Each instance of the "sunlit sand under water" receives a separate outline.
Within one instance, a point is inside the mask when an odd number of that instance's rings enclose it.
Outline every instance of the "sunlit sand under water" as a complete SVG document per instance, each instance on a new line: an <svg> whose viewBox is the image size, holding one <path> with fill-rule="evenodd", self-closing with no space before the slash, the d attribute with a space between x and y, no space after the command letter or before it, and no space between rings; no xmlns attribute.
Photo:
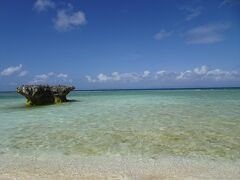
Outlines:
<svg viewBox="0 0 240 180"><path fill-rule="evenodd" d="M56 179L74 178L93 179L181 179L185 178L196 179L240 179L240 89L228 89L226 90L164 90L130 91L73 92L69 95L69 99L77 100L63 104L37 107L24 107L25 99L14 93L0 93L0 178L39 179L37 178Z"/></svg>

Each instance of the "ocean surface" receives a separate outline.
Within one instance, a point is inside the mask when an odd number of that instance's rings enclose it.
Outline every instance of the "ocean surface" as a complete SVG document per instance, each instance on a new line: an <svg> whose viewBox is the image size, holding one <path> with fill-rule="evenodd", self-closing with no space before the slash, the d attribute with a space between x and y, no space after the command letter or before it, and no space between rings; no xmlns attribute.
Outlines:
<svg viewBox="0 0 240 180"><path fill-rule="evenodd" d="M218 161L229 163L238 163L240 159L240 89L186 89L182 90L133 90L111 91L79 91L71 92L67 98L73 101L61 104L33 107L25 107L25 97L12 92L6 92L0 93L0 164L2 159L2 163L0 166L0 174L4 172L3 164L16 161L24 157L33 157L37 158L42 157L46 160L56 156L61 160L68 157L87 158L126 158L152 160L156 160L164 158L202 159L207 162Z"/></svg>

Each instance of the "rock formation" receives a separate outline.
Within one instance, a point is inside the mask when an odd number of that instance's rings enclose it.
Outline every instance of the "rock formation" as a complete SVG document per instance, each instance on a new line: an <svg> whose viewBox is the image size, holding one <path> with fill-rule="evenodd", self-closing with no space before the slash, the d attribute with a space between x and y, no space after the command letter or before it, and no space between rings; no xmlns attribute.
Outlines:
<svg viewBox="0 0 240 180"><path fill-rule="evenodd" d="M56 86L40 85L22 85L24 86L17 87L17 92L26 97L27 101L27 105L42 105L58 103L65 102L67 101L66 96L69 92L75 89L75 87L71 86L66 86L60 85Z"/></svg>

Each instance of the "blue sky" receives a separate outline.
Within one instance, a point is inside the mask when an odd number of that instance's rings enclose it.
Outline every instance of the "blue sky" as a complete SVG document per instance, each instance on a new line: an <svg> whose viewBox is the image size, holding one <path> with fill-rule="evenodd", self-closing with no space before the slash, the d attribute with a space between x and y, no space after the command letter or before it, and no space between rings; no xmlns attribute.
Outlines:
<svg viewBox="0 0 240 180"><path fill-rule="evenodd" d="M169 1L157 0L60 0L25 0L20 2L16 0L0 1L0 21L1 25L0 38L0 90L13 90L20 84L73 84L79 89L126 88L151 88L229 86L240 86L240 0L201 0L189 1L173 0Z"/></svg>

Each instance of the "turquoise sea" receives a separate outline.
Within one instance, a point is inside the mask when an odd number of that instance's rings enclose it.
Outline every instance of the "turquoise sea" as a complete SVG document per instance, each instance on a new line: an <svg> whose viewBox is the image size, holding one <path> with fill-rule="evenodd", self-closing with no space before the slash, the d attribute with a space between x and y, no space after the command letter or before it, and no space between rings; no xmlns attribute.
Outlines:
<svg viewBox="0 0 240 180"><path fill-rule="evenodd" d="M2 165L0 165L0 173L7 172L3 169L10 165L7 163L23 157L45 157L45 159L49 159L57 154L58 158L63 159L67 157L92 158L110 157L156 160L167 157L189 159L203 159L210 162L215 161L226 162L231 164L240 162L240 89L184 89L182 90L130 90L108 91L79 91L71 92L67 98L73 101L65 103L54 105L34 107L25 107L25 97L13 92L6 92L0 93L0 160L2 156ZM8 164L4 167L4 163Z"/></svg>

